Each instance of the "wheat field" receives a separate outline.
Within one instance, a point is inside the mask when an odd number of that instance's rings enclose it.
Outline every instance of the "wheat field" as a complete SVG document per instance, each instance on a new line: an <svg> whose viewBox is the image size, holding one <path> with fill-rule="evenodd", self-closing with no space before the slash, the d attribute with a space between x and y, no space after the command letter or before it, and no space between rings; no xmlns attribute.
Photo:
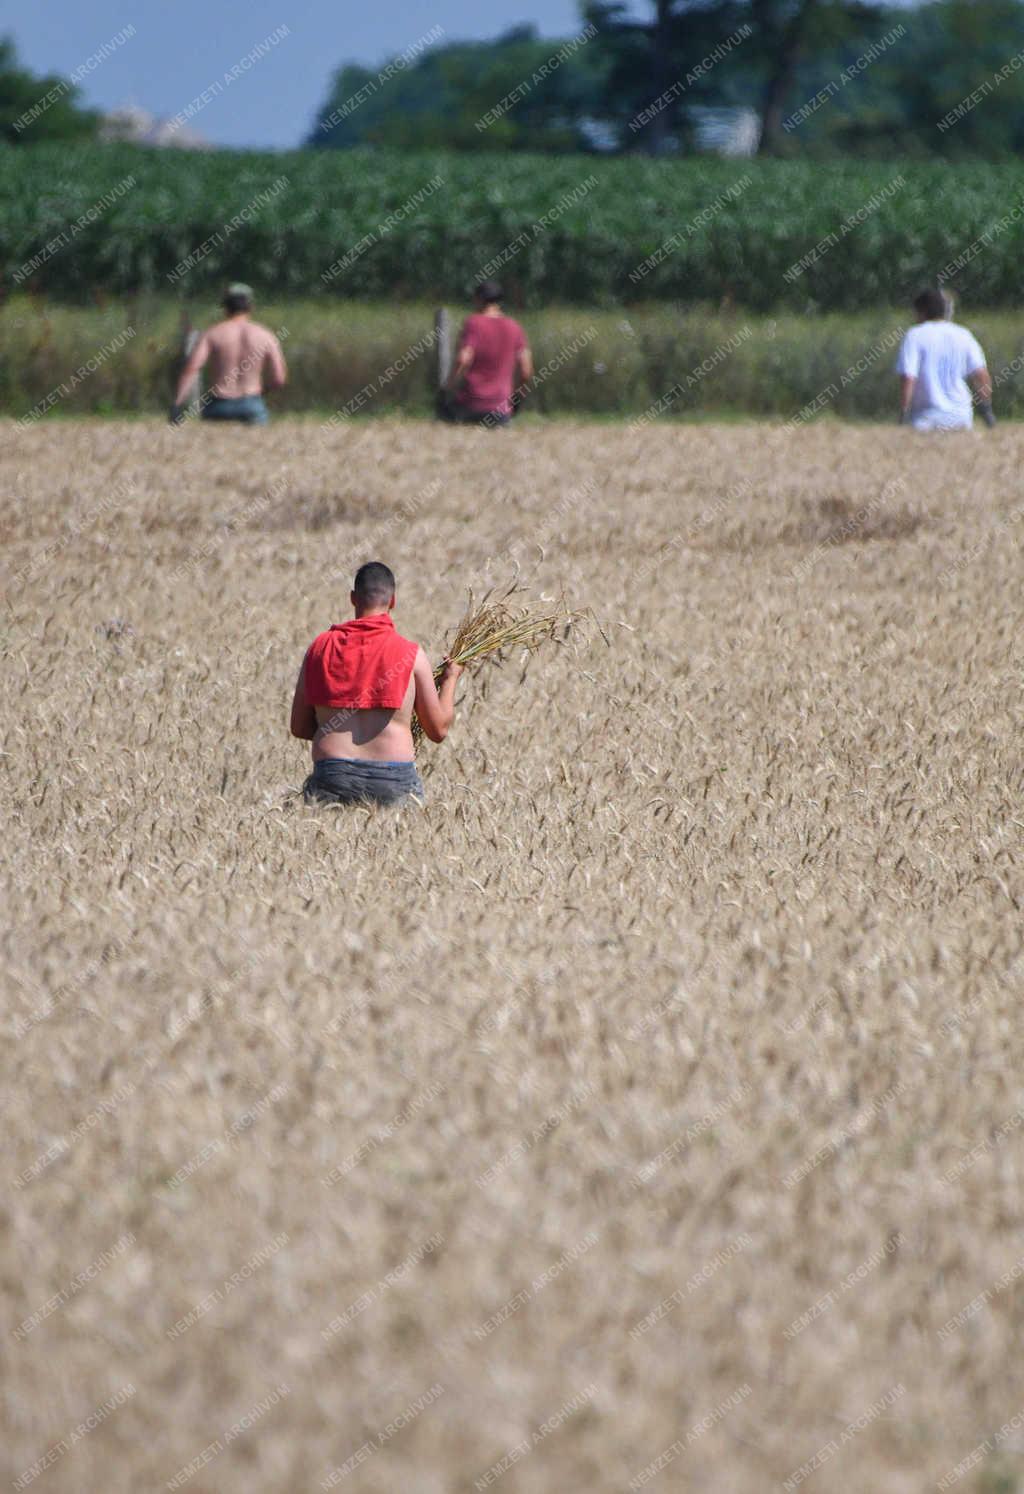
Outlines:
<svg viewBox="0 0 1024 1494"><path fill-rule="evenodd" d="M257 431L106 421L1 426L5 587L4 872L3 1478L7 1487L86 1494L187 1488L191 1493L592 1494L643 1489L755 1494L777 1488L879 1494L1024 1488L1024 1093L1017 1005L1022 985L1021 429L947 437L854 427L528 425L492 435L394 419L333 429L295 419ZM297 798L309 750L286 733L291 690L306 643L346 611L352 570L374 557L398 573L398 625L437 658L468 597L512 578L595 617L529 660L465 675L449 741L422 749L428 804L397 811L307 809Z"/></svg>

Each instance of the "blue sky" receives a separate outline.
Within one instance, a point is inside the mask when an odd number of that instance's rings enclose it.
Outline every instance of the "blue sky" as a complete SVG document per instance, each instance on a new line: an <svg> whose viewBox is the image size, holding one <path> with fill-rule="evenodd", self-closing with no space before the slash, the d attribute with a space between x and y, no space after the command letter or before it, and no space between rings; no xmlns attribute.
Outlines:
<svg viewBox="0 0 1024 1494"><path fill-rule="evenodd" d="M569 36L581 27L576 0L491 0L485 7L467 0L376 0L357 6L346 0L125 0L38 0L11 8L0 22L0 34L12 35L22 61L35 71L68 75L129 25L136 33L82 79L84 102L106 110L131 102L158 116L174 116L282 25L290 31L233 84L209 102L194 120L194 128L218 145L286 147L298 145L311 126L334 69L346 60L375 64L406 49L439 25L450 39L491 37L517 23L534 22L542 35Z"/></svg>

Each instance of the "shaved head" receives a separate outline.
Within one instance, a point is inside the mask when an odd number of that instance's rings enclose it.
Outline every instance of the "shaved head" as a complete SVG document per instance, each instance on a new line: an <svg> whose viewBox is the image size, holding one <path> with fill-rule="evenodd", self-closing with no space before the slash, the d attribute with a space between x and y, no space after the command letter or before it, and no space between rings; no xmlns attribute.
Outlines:
<svg viewBox="0 0 1024 1494"><path fill-rule="evenodd" d="M353 587L353 598L356 606L360 608L379 607L383 608L389 605L396 592L396 584L394 575L390 568L382 563L373 561L367 563L360 567L355 576Z"/></svg>

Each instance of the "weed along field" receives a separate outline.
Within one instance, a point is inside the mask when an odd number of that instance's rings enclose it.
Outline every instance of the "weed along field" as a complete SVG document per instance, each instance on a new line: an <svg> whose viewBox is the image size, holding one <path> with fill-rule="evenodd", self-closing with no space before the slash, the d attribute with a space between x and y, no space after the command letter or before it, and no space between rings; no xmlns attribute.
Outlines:
<svg viewBox="0 0 1024 1494"><path fill-rule="evenodd" d="M1021 959L1024 837L1020 656L1023 433L1014 426L930 441L893 427L522 423L494 435L397 418L335 426L298 418L255 430L70 419L0 427L4 584L4 1119L8 1160L0 1250L8 1295L3 1480L45 1494L188 1488L190 1494L353 1489L361 1494L669 1490L756 1494L772 1489L873 1494L1015 1489L1024 1432ZM451 735L418 751L428 802L395 811L308 809L300 799L309 748L287 734L294 677L313 634L345 618L355 566L384 559L398 575L397 624L438 662L468 600L517 577L533 596L591 614L530 656L464 672Z"/></svg>

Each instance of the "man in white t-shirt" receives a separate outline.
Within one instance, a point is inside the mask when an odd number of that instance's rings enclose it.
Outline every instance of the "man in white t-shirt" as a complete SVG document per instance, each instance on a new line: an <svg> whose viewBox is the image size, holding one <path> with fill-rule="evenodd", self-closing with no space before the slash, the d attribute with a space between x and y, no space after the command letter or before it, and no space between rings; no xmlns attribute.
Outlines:
<svg viewBox="0 0 1024 1494"><path fill-rule="evenodd" d="M995 422L991 404L992 386L983 351L971 332L951 321L952 303L940 289L929 289L918 295L913 303L919 322L904 335L895 368L900 377L900 424L909 424L918 431L970 429L973 422L972 388L981 417L990 428Z"/></svg>

